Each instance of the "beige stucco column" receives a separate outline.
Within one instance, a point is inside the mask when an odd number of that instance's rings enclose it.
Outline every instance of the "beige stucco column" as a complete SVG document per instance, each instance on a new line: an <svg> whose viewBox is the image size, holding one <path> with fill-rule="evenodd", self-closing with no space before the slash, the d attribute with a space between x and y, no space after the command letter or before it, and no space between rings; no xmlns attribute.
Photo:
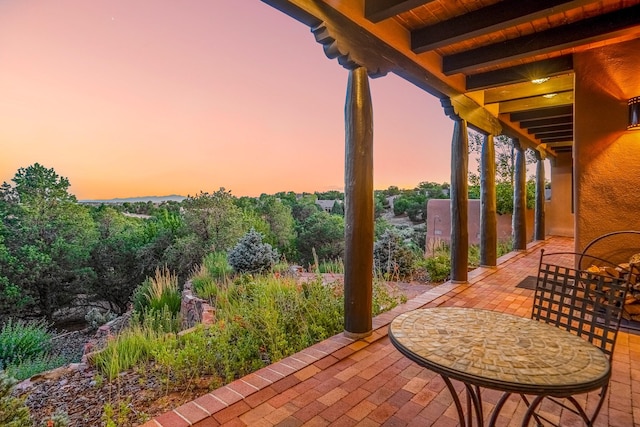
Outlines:
<svg viewBox="0 0 640 427"><path fill-rule="evenodd" d="M527 241L526 236L526 165L524 149L517 138L513 138L513 144L516 151L514 178L514 197L513 220L513 250L526 250L526 245Z"/></svg>
<svg viewBox="0 0 640 427"><path fill-rule="evenodd" d="M484 135L481 153L480 175L480 201L481 205L480 218L480 265L492 267L497 265L497 243L496 184L495 179L496 173L494 135Z"/></svg>
<svg viewBox="0 0 640 427"><path fill-rule="evenodd" d="M539 151L534 152L537 160L536 167L536 176L535 199L535 206L534 235L534 240L545 240L545 178L544 159Z"/></svg>
<svg viewBox="0 0 640 427"><path fill-rule="evenodd" d="M373 122L372 105L367 70L362 66L349 71L349 76L345 108L345 268L344 282L345 335L354 338L369 336L372 330L372 299L374 220L373 187Z"/></svg>

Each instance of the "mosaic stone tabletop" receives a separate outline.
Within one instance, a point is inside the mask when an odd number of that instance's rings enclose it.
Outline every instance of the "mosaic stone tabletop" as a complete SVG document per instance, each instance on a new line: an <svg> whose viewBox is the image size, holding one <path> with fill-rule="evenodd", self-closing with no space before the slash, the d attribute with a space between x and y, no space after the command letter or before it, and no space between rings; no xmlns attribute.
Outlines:
<svg viewBox="0 0 640 427"><path fill-rule="evenodd" d="M593 390L607 383L610 373L609 361L602 351L585 340L568 332L538 321L488 310L450 307L439 307L412 311L400 315L393 320L389 327L389 335L392 342L403 354L421 365L446 376L472 384L507 391L542 394L567 395Z"/></svg>

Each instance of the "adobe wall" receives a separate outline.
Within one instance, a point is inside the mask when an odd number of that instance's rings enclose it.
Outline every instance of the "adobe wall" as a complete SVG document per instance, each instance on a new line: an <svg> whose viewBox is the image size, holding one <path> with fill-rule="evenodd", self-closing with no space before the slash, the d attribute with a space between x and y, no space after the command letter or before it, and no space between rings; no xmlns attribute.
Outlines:
<svg viewBox="0 0 640 427"><path fill-rule="evenodd" d="M450 241L451 224L450 209L450 199L430 199L427 205L427 219L426 223L427 231L427 242L437 239L447 242ZM476 199L468 200L468 222L469 244L479 244L480 240L480 200ZM511 239L512 235L512 215L497 215L497 233L499 241L506 241ZM531 241L533 237L534 211L528 208L526 212L527 234L527 242Z"/></svg>
<svg viewBox="0 0 640 427"><path fill-rule="evenodd" d="M628 111L627 100L640 94L640 81L637 77L640 69L640 39L589 50L574 55L575 85L574 115L575 119L574 166L576 231L575 236L576 251L580 251L593 239L608 232L621 230L640 229L639 200L638 191L640 187L640 130L627 130Z"/></svg>
<svg viewBox="0 0 640 427"><path fill-rule="evenodd" d="M549 235L573 237L575 220L573 210L573 161L571 152L561 152L555 159L551 159L550 182L551 180L551 198L547 202L545 206L545 218L546 234Z"/></svg>

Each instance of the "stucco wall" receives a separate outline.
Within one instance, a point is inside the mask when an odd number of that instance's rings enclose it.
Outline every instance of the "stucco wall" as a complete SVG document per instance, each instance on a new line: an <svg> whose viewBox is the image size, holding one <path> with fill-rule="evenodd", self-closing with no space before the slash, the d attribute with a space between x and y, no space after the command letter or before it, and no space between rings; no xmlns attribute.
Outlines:
<svg viewBox="0 0 640 427"><path fill-rule="evenodd" d="M640 39L586 51L574 55L574 67L576 78L574 111L575 119L574 168L575 178L575 240L576 250L580 251L590 241L598 236L613 231L631 229L640 229L640 197L638 191L640 187L640 130L626 130L628 112L627 99L640 95L640 80L637 75L640 68Z"/></svg>
<svg viewBox="0 0 640 427"><path fill-rule="evenodd" d="M570 152L566 153L560 153L556 158L551 161L550 179L551 183L551 199L546 202L545 211L545 216L546 234L550 235L574 237L574 215L572 212L572 198L573 160Z"/></svg>
<svg viewBox="0 0 640 427"><path fill-rule="evenodd" d="M427 242L437 239L448 242L450 241L451 224L450 211L450 199L430 199L427 205ZM469 244L478 244L480 240L480 200L474 199L468 201L468 222ZM499 241L506 241L511 239L512 235L512 215L497 215L497 232ZM527 231L527 241L532 241L533 235L534 211L528 208L526 213Z"/></svg>

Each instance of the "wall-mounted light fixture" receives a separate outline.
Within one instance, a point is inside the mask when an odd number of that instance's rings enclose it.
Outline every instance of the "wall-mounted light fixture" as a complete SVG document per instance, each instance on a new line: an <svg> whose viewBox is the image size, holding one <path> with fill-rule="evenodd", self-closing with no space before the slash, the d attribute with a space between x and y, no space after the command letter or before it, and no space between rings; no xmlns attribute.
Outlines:
<svg viewBox="0 0 640 427"><path fill-rule="evenodd" d="M632 98L628 100L628 124L627 129L640 129L640 96Z"/></svg>

